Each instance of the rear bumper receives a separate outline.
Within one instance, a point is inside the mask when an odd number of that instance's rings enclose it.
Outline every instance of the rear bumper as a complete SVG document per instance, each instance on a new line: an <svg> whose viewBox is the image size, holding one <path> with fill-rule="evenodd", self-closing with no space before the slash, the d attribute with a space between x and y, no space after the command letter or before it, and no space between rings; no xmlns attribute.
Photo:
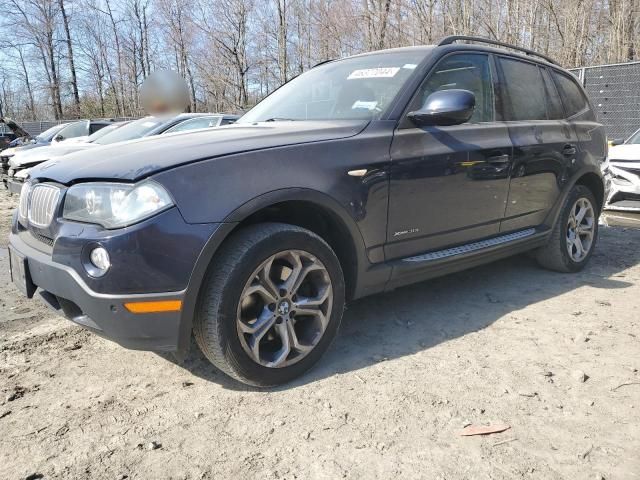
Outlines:
<svg viewBox="0 0 640 480"><path fill-rule="evenodd" d="M30 282L40 289L40 294L46 303L68 319L127 348L160 351L176 351L178 347L181 317L181 311L170 312L135 314L128 311L123 304L130 302L172 300L183 300L185 291L160 293L117 295L104 294L92 291L74 269L52 261L50 256L28 245L17 234L11 233L8 247L27 259Z"/></svg>

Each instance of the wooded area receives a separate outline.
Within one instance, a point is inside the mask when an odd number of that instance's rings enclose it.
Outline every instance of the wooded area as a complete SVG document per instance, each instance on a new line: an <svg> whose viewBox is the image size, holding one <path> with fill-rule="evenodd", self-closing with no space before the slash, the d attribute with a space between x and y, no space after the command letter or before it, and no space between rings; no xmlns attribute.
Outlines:
<svg viewBox="0 0 640 480"><path fill-rule="evenodd" d="M179 72L189 84L192 111L242 112L292 77L322 61L376 49L432 43L444 35L459 34L487 36L548 54L566 67L630 61L640 58L640 0L212 0L0 0L0 114L20 119L92 117L141 115L138 93L142 81L155 69L170 68Z"/></svg>

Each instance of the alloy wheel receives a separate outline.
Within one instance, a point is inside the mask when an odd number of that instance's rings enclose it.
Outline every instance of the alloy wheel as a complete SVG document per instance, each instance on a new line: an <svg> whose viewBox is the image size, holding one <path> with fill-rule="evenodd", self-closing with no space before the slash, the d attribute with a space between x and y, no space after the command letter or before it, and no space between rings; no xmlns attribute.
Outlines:
<svg viewBox="0 0 640 480"><path fill-rule="evenodd" d="M570 213L567 226L566 240L567 248L570 258L575 262L580 262L588 255L593 243L595 232L596 220L593 207L590 201L586 198L582 197L575 202Z"/></svg>
<svg viewBox="0 0 640 480"><path fill-rule="evenodd" d="M237 310L237 332L243 349L254 362L266 367L279 368L288 366L299 361L311 352L321 339L331 316L333 294L330 276L325 266L315 255L299 250L287 250L273 255L263 262L252 274L246 284L241 295Z"/></svg>

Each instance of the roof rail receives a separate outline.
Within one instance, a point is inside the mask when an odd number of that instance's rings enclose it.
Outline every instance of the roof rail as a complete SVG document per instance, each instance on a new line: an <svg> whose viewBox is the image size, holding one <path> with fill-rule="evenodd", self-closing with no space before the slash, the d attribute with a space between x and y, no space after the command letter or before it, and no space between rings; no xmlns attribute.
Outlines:
<svg viewBox="0 0 640 480"><path fill-rule="evenodd" d="M490 44L508 48L523 52L531 56L536 56L541 58L552 64L559 65L554 60L547 56L539 53L532 50L516 46L500 41L482 37L459 35L451 35L443 38L437 45L440 46L452 44L458 41L464 41L482 43Z"/></svg>

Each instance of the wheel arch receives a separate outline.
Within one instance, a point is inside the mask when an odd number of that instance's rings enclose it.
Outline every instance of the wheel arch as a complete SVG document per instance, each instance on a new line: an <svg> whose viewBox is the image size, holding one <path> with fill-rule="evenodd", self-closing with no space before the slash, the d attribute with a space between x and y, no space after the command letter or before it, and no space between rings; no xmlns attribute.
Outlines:
<svg viewBox="0 0 640 480"><path fill-rule="evenodd" d="M582 185L588 188L592 192L598 203L598 211L601 212L604 205L604 198L605 190L603 181L601 176L593 172L587 172L577 179L574 185Z"/></svg>
<svg viewBox="0 0 640 480"><path fill-rule="evenodd" d="M367 261L364 241L357 225L342 206L330 196L315 190L300 188L292 188L269 192L254 198L239 207L227 216L202 250L190 279L183 304L180 332L178 358L184 358L190 344L193 317L197 308L201 287L211 261L222 245L233 233L246 226L261 222L275 222L288 223L313 231L327 242L338 256L344 274L346 299L350 300L356 295L359 273L366 267Z"/></svg>
<svg viewBox="0 0 640 480"><path fill-rule="evenodd" d="M601 173L598 167L590 165L581 169L577 172L564 183L561 193L557 199L555 204L549 213L544 223L549 229L553 228L560 214L567 197L574 186L581 185L585 186L590 189L596 198L599 207L598 212L601 213L604 203L604 184Z"/></svg>

